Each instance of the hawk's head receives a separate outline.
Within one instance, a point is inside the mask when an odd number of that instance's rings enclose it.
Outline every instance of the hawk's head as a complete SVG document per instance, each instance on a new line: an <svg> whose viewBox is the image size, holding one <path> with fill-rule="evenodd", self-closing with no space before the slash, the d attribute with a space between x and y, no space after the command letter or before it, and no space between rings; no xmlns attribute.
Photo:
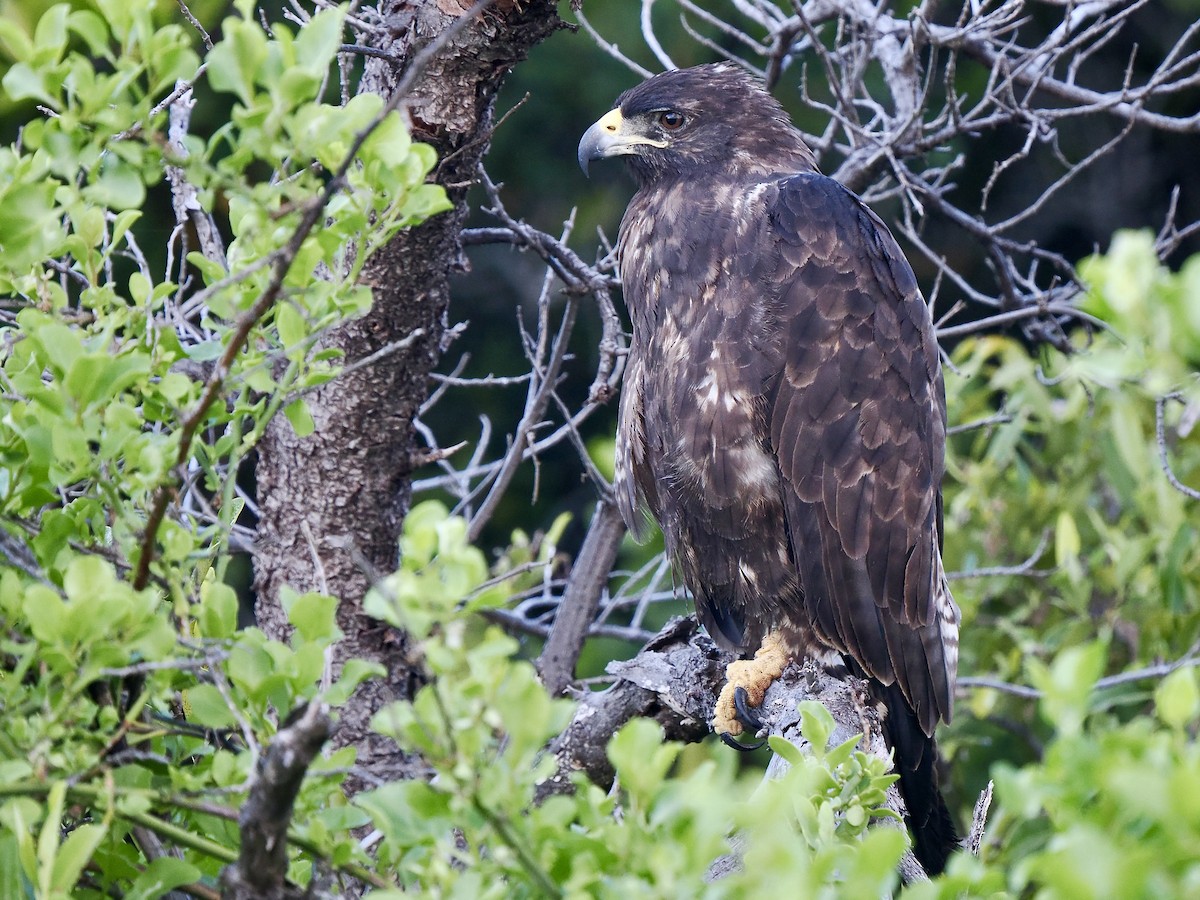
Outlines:
<svg viewBox="0 0 1200 900"><path fill-rule="evenodd" d="M590 160L624 155L640 184L645 185L661 179L697 176L713 172L790 173L815 170L812 154L778 102L750 74L732 64L720 63L670 71L653 77L620 95L614 108L586 131L579 145L578 157L585 174Z"/></svg>

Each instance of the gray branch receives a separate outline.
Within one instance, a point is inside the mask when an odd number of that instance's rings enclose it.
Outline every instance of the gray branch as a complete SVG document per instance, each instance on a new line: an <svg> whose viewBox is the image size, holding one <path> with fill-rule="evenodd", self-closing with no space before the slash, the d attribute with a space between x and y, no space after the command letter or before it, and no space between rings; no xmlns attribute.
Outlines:
<svg viewBox="0 0 1200 900"><path fill-rule="evenodd" d="M625 526L614 503L605 497L598 504L582 548L575 562L546 644L537 663L544 686L551 695L557 695L565 689L573 677L574 667L594 619L625 531Z"/></svg>
<svg viewBox="0 0 1200 900"><path fill-rule="evenodd" d="M700 630L693 617L672 619L631 661L609 663L608 671L618 679L607 690L584 695L570 724L549 748L557 760L556 774L538 786L536 797L539 803L550 796L573 791L572 773L581 773L601 787L610 788L615 774L605 752L609 739L623 725L637 715L655 719L663 728L667 739L694 742L705 738L731 654L721 650ZM864 735L860 748L891 762L876 706L868 700L864 682L853 678L837 679L812 662L791 665L769 689L760 712L770 734L781 735L806 753L810 750L800 734L799 703L812 699L824 705L835 721L834 745L858 734ZM900 875L906 883L927 878L911 851L901 860ZM739 866L736 840L733 854L716 862L708 877L717 877ZM901 817L894 822L899 827L906 809L895 785L889 789L886 806ZM786 762L774 757L765 777L778 778L785 772Z"/></svg>
<svg viewBox="0 0 1200 900"><path fill-rule="evenodd" d="M694 618L674 618L630 661L609 663L607 670L618 679L606 691L584 694L570 724L549 746L558 763L556 774L538 786L536 797L539 802L552 795L572 792L571 774L579 771L601 787L610 787L615 776L606 754L607 743L614 733L634 717L651 717L661 724L668 739L697 742L710 732L708 725L724 676L725 666L733 659L701 632Z"/></svg>
<svg viewBox="0 0 1200 900"><path fill-rule="evenodd" d="M220 877L225 900L297 900L308 895L305 890L288 882L287 831L290 825L295 800L309 766L330 736L332 723L321 705L314 704L306 707L278 732L261 757L252 778L249 796L239 816L241 846L238 862L225 868Z"/></svg>
<svg viewBox="0 0 1200 900"><path fill-rule="evenodd" d="M170 163L165 166L168 180L171 186L173 205L177 224L182 228L189 220L196 231L201 251L205 257L228 269L224 246L215 222L210 214L202 207L196 187L189 182L182 167L174 163ZM189 154L184 140L188 132L191 111L195 104L190 84L180 81L177 85L178 96L169 105L168 147L177 161L184 161Z"/></svg>

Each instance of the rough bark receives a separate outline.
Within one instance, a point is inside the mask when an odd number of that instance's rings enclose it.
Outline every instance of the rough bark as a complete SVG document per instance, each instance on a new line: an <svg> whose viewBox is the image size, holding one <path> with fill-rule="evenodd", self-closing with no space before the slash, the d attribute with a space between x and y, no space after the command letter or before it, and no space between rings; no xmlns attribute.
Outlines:
<svg viewBox="0 0 1200 900"><path fill-rule="evenodd" d="M401 350L338 379L308 398L316 429L312 436L298 440L286 419L277 416L262 442L257 473L261 512L255 556L258 622L270 636L283 637L289 629L278 599L281 587L328 592L342 599L337 618L345 637L334 650L333 673L352 656L382 663L388 675L364 683L342 710L333 744L357 746L361 776L351 786L409 776L415 767L391 742L369 733L372 714L390 701L409 698L420 677L403 634L361 614L361 601L373 580L397 566L397 537L410 501L410 473L417 455L411 426L413 415L427 395L428 377L444 350L450 277L461 266L459 236L467 211L465 195L489 142L494 98L506 74L533 46L561 26L553 2L497 0L445 44L414 82L406 104L415 137L434 145L441 159L433 177L446 187L455 208L399 235L369 261L364 276L375 292L371 313L338 329L325 344L342 349L349 364L419 332L420 337ZM368 58L359 89L389 96L404 70L404 63L441 35L470 4L443 0L416 3L394 0L378 4L390 28L373 41L389 58Z"/></svg>
<svg viewBox="0 0 1200 900"><path fill-rule="evenodd" d="M301 709L276 735L259 760L252 779L248 798L239 815L241 842L239 861L222 871L221 882L224 900L298 900L308 895L308 891L287 882L288 846L287 836L296 797L309 766L329 737L331 723L325 711L317 704Z"/></svg>
<svg viewBox="0 0 1200 900"><path fill-rule="evenodd" d="M719 648L700 629L694 617L674 617L632 660L611 662L605 669L618 680L606 690L584 695L570 724L549 746L558 763L555 775L538 785L535 797L539 803L548 797L573 790L570 774L583 771L593 782L608 789L615 775L607 756L607 743L614 733L635 716L653 718L662 725L666 739L697 743L710 733L709 722L723 681L725 666L735 658Z"/></svg>

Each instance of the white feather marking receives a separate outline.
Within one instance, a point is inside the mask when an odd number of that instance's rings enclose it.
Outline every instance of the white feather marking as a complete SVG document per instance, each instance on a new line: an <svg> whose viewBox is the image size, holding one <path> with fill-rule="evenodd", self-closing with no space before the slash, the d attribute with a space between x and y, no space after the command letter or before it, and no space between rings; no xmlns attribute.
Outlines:
<svg viewBox="0 0 1200 900"><path fill-rule="evenodd" d="M742 446L732 451L738 455L736 469L739 480L747 491L759 494L773 493L777 490L778 475L773 458L756 444Z"/></svg>
<svg viewBox="0 0 1200 900"><path fill-rule="evenodd" d="M758 576L754 569L744 563L739 563L739 574L749 587L753 590L757 590L758 582Z"/></svg>

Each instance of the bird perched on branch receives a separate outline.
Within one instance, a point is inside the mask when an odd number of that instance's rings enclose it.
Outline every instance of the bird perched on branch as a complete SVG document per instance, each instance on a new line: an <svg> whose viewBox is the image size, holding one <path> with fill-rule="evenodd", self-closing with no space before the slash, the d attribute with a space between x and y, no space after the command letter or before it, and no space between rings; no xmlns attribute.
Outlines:
<svg viewBox="0 0 1200 900"><path fill-rule="evenodd" d="M579 145L579 163L623 155L639 185L620 226L620 276L633 327L616 443L616 490L622 514L635 535L645 532L644 508L661 524L669 553L694 598L699 618L716 642L753 660L731 664L713 728L737 735L789 660L806 655L864 676L881 704L919 859L930 874L941 871L956 839L936 778L935 725L950 718L956 672L959 617L940 560L946 402L932 320L908 263L886 226L856 195L818 172L813 155L777 101L749 75L733 65L717 64L665 72L620 95L615 107L587 130Z"/></svg>

